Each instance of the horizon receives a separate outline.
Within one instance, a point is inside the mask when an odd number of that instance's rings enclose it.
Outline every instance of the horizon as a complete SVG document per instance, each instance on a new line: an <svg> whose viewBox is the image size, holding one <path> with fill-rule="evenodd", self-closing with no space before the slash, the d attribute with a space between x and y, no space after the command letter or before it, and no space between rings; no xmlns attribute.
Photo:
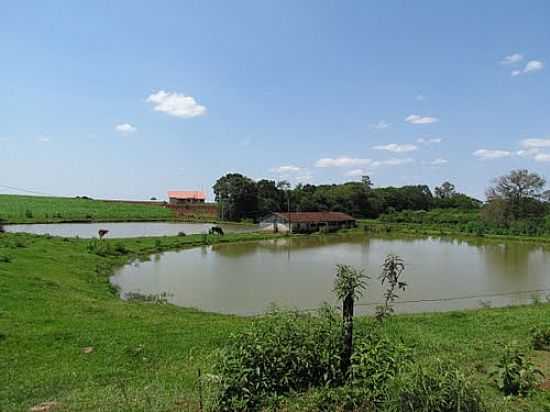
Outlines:
<svg viewBox="0 0 550 412"><path fill-rule="evenodd" d="M203 190L211 200L216 179L232 171L253 178L319 185L359 180L368 174L376 187L426 184L432 189L447 180L455 184L458 191L482 200L491 180L514 169L527 169L550 179L550 120L548 112L550 29L546 21L550 7L546 1L508 4L497 2L451 4L429 1L414 4L347 1L343 3L320 4L313 2L162 3L152 6L130 2L80 4L57 1L29 6L13 3L4 6L0 22L3 71L0 82L5 97L0 105L4 114L0 130L0 194L20 194L14 188L55 196L135 200L165 197L168 190Z"/></svg>

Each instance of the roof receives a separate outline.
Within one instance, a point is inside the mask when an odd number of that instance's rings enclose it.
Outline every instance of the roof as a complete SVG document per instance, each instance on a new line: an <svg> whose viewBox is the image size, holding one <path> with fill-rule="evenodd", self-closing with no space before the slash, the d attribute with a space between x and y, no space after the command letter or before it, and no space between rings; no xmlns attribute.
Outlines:
<svg viewBox="0 0 550 412"><path fill-rule="evenodd" d="M275 215L287 221L289 220L289 214L290 216L290 221L294 223L315 223L334 222L338 222L351 221L356 220L351 216L341 212L301 212L281 213L276 212Z"/></svg>
<svg viewBox="0 0 550 412"><path fill-rule="evenodd" d="M183 199L204 200L206 199L206 196L204 192L198 191L169 191L168 194L168 198Z"/></svg>

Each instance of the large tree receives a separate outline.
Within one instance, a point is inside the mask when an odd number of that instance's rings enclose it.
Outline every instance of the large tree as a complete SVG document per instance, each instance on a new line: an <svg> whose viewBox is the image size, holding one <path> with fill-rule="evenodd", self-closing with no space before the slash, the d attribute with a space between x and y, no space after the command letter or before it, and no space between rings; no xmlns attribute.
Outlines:
<svg viewBox="0 0 550 412"><path fill-rule="evenodd" d="M447 181L446 181L440 186L435 188L434 193L435 191L435 197L439 199L447 199L453 197L456 193L455 189L455 185Z"/></svg>
<svg viewBox="0 0 550 412"><path fill-rule="evenodd" d="M509 174L495 178L492 186L487 190L487 196L489 203L499 201L497 204L507 209L506 214L513 219L518 219L535 215L540 214L542 209L540 202L541 196L546 183L545 179L536 173L531 173L525 169L512 170Z"/></svg>
<svg viewBox="0 0 550 412"><path fill-rule="evenodd" d="M238 221L244 218L257 218L258 212L258 192L256 183L251 179L240 174L236 173L229 173L217 180L213 188L216 199L219 205L220 217L225 220L229 220Z"/></svg>

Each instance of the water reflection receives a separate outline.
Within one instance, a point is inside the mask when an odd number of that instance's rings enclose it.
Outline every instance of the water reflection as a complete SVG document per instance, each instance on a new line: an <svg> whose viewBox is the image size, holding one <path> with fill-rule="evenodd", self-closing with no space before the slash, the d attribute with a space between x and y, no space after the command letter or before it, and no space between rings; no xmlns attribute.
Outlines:
<svg viewBox="0 0 550 412"><path fill-rule="evenodd" d="M402 297L409 303L398 304L397 309L404 312L459 309L480 307L480 295L536 289L550 288L548 265L550 261L550 249L532 243L484 241L476 239L456 239L445 237L374 238L361 235L344 235L295 238L284 238L266 241L218 245L163 254L157 262L144 262L139 267L129 266L121 270L111 281L121 287L122 294L130 292L149 294L171 293L170 301L178 305L197 307L204 310L227 313L250 314L264 311L270 303L308 309L316 307L323 301L335 303L332 292L335 264L345 263L364 268L370 277L368 292L358 313L372 311L375 303L382 300L383 289L376 280L385 256L389 253L399 254L408 263L405 277L410 287ZM530 294L523 296L503 296L485 299L495 306L513 303L528 303ZM442 302L430 301L436 298L451 298Z"/></svg>

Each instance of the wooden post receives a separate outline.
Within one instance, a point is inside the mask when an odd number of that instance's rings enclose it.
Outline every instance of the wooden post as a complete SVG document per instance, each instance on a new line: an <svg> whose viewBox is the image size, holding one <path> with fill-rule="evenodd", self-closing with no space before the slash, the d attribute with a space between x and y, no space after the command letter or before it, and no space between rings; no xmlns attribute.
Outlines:
<svg viewBox="0 0 550 412"><path fill-rule="evenodd" d="M341 371L345 380L349 374L349 370L351 365L351 359L353 348L353 326L354 304L353 294L349 293L343 301L343 342L341 358Z"/></svg>

